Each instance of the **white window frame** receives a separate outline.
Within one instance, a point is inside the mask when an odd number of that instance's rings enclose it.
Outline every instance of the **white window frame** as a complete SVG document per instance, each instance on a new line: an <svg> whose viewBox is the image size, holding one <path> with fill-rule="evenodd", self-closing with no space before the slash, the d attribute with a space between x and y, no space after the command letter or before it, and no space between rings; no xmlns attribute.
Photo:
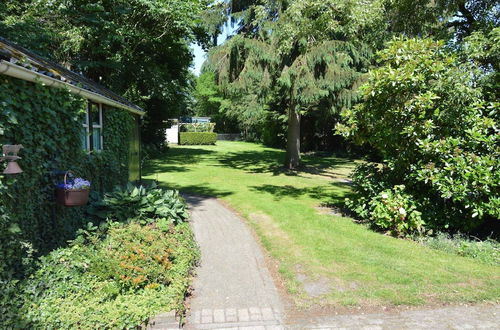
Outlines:
<svg viewBox="0 0 500 330"><path fill-rule="evenodd" d="M104 149L103 130L103 121L102 108L102 104L88 101L85 116L85 120L82 126L85 128L86 140L86 144L87 146L86 151L88 152L95 151L99 152ZM90 111L92 104L97 105L99 113L99 125L93 125L90 121ZM94 128L99 128L101 133L100 136L100 149L95 149L95 147L92 143L92 150L91 147L91 140L93 133ZM92 127L92 131L91 133L90 127Z"/></svg>

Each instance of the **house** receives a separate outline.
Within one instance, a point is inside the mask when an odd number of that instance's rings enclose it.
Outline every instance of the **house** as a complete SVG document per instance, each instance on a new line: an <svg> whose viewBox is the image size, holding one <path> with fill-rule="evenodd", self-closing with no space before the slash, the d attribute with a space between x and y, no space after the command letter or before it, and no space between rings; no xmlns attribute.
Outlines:
<svg viewBox="0 0 500 330"><path fill-rule="evenodd" d="M104 150L106 142L103 136L103 129L106 124L103 120L103 112L117 110L126 111L133 115L135 120L131 133L131 140L129 146L129 181L139 181L141 176L140 165L140 144L139 123L140 119L145 113L141 108L133 104L124 98L77 73L73 72L58 64L43 58L28 50L0 37L0 74L30 82L39 83L52 88L64 89L87 100L87 107L82 126L82 148L88 152Z"/></svg>
<svg viewBox="0 0 500 330"><path fill-rule="evenodd" d="M106 88L58 64L44 58L10 41L0 37L0 145L23 145L18 162L24 173L0 176L0 204L5 210L5 214L12 222L17 224L24 240L28 242L41 254L73 238L78 229L86 226L87 206L67 207L57 204L55 197L55 186L63 182L66 173L70 172L91 182L91 193L96 197L130 181L141 180L139 119L146 113L141 108Z"/></svg>

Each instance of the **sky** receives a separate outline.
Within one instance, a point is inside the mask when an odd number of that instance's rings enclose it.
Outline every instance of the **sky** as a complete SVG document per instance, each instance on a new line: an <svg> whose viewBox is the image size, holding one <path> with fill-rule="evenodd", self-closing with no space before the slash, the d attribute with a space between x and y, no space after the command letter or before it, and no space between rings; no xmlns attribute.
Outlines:
<svg viewBox="0 0 500 330"><path fill-rule="evenodd" d="M199 75L202 65L206 58L206 53L197 43L193 43L190 45L193 50L194 56L193 66L191 67L191 71L197 76ZM218 45L222 44L226 39L234 33L236 26L231 26L231 24L226 24L223 28L222 33L218 37Z"/></svg>

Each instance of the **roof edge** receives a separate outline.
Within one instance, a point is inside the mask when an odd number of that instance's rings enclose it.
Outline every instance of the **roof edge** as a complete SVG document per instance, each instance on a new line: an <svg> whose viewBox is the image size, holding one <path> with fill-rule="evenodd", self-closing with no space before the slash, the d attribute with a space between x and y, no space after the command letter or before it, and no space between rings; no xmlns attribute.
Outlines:
<svg viewBox="0 0 500 330"><path fill-rule="evenodd" d="M71 84L55 79L4 60L0 60L0 74L9 76L27 81L42 83L48 86L66 89L72 93L81 96L98 103L102 103L110 106L126 110L135 114L142 116L146 114L145 112L121 103L104 96Z"/></svg>

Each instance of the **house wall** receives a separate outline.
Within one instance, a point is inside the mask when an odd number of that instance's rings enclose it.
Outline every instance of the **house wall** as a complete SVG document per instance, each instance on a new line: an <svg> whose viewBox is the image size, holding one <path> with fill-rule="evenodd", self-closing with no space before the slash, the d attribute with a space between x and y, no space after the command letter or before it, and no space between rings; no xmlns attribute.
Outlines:
<svg viewBox="0 0 500 330"><path fill-rule="evenodd" d="M166 129L166 140L168 143L177 144L179 143L179 125L177 124L172 124L172 126L171 127Z"/></svg>
<svg viewBox="0 0 500 330"><path fill-rule="evenodd" d="M123 110L106 107L103 112L103 129L104 151L89 153L83 150L81 137L83 116L87 101L64 90L52 88L6 76L0 76L0 132L3 125L3 134L0 138L0 144L22 144L24 148L19 155L23 158L18 162L24 172L15 176L0 176L0 198L0 204L5 210L5 215L14 226L19 228L22 239L33 246L40 255L64 243L75 236L75 231L87 225L85 214L86 207L67 208L56 204L54 198L54 190L55 184L62 181L61 171L71 170L79 176L92 181L92 193L99 194L110 190L116 185L126 184L130 177L131 162L135 164L132 172L137 173L139 165L139 155L130 150L138 147L138 136L133 136L137 130L135 115Z"/></svg>

